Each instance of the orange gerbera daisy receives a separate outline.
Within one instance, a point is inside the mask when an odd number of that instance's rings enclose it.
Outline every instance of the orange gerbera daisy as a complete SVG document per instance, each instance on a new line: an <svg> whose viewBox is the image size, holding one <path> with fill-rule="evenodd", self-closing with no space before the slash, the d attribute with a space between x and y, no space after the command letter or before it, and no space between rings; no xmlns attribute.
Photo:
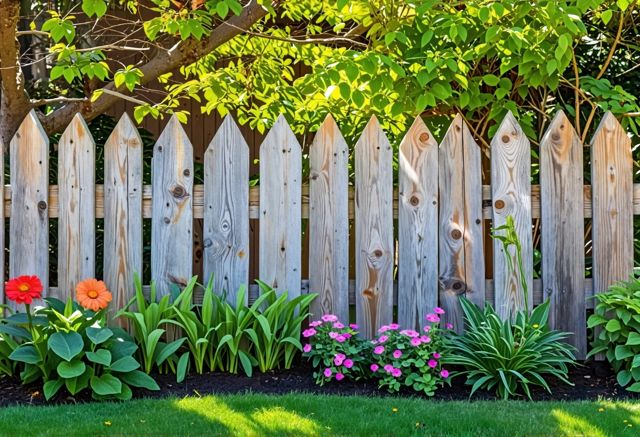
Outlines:
<svg viewBox="0 0 640 437"><path fill-rule="evenodd" d="M40 280L37 276L17 276L19 277L13 278L6 282L5 286L6 298L19 304L30 304L34 301L32 300L41 298L43 286Z"/></svg>
<svg viewBox="0 0 640 437"><path fill-rule="evenodd" d="M83 307L97 312L98 311L107 307L109 303L112 299L112 295L107 288L104 282L92 278L81 281L76 288L76 297L79 304Z"/></svg>

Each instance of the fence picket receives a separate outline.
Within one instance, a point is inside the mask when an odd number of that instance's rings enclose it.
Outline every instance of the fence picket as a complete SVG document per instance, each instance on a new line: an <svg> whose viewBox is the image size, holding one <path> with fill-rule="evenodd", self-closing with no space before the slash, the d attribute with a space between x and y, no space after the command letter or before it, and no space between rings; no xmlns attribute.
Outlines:
<svg viewBox="0 0 640 437"><path fill-rule="evenodd" d="M438 144L420 117L417 117L402 141L399 150L399 181L398 282L398 321L400 325L409 328L419 328L424 323L427 312L437 305L438 297L438 254L433 249L438 243Z"/></svg>
<svg viewBox="0 0 640 437"><path fill-rule="evenodd" d="M542 222L542 274L544 297L550 299L550 308L549 321L552 328L574 333L569 340L578 350L577 357L584 358L586 351L586 297L584 289L584 249L583 184L583 154L581 141L564 113L559 110L541 140L540 151L541 216Z"/></svg>
<svg viewBox="0 0 640 437"><path fill-rule="evenodd" d="M348 166L349 152L348 147L334 119L329 114L318 131L310 148L310 208L309 287L311 292L320 293L313 302L310 310L314 319L324 314L335 314L343 321L349 321L348 294L349 232L348 209Z"/></svg>
<svg viewBox="0 0 640 437"><path fill-rule="evenodd" d="M444 320L452 324L455 330L459 332L463 329L463 316L458 297L463 295L475 303L482 306L485 301L482 205L481 159L480 150L462 116L456 115L441 144L439 156L440 234L439 248L440 272L440 303L446 312Z"/></svg>
<svg viewBox="0 0 640 437"><path fill-rule="evenodd" d="M9 273L10 277L22 275L36 275L41 279L46 295L49 285L49 246L48 196L49 162L49 140L33 109L26 116L10 143L10 169L12 192L11 204ZM12 303L9 307L16 308Z"/></svg>
<svg viewBox="0 0 640 437"><path fill-rule="evenodd" d="M192 233L193 219L192 205L193 185L193 148L176 115L171 118L155 144L152 162L153 202L151 256L151 269L152 279L156 281L158 295L162 296L170 293L172 285L184 286L192 275L193 256L192 251L193 237Z"/></svg>
<svg viewBox="0 0 640 437"><path fill-rule="evenodd" d="M80 114L76 114L60 139L58 147L58 178L59 192L58 196L59 208L58 231L58 298L64 301L74 296L75 287L80 280L95 277L95 144L87 125Z"/></svg>
<svg viewBox="0 0 640 437"><path fill-rule="evenodd" d="M356 270L356 316L360 331L366 338L372 338L379 327L391 323L393 316L393 276L394 254L393 227L393 189L392 150L390 144L374 115L366 126L355 147L355 182Z"/></svg>
<svg viewBox="0 0 640 437"><path fill-rule="evenodd" d="M143 227L142 216L143 149L142 141L137 130L125 112L104 145L104 255L104 281L113 294L113 308L120 309L134 296L134 272L142 276L143 263L142 258L143 243L142 238Z"/></svg>
<svg viewBox="0 0 640 437"><path fill-rule="evenodd" d="M598 127L591 142L591 173L593 214L592 223L592 269L594 294L603 292L615 282L628 279L633 272L634 262L633 192L633 162L630 139L611 112L606 112ZM604 355L597 355L596 359L604 359Z"/></svg>
<svg viewBox="0 0 640 437"><path fill-rule="evenodd" d="M280 292L287 290L290 299L300 295L301 273L301 147L283 115L280 115L264 140L260 148L260 230L259 267L260 279Z"/></svg>
<svg viewBox="0 0 640 437"><path fill-rule="evenodd" d="M491 143L491 177L493 220L493 228L505 225L507 216L512 215L521 247L524 278L518 273L518 263L513 246L509 252L510 263L507 263L502 242L494 238L493 243L493 264L495 291L495 308L502 318L512 317L518 309L524 309L524 291L521 280L524 280L528 288L528 301L530 310L533 304L533 254L531 204L531 155L530 144L510 110L502 122Z"/></svg>
<svg viewBox="0 0 640 437"><path fill-rule="evenodd" d="M238 289L243 285L247 288L249 277L249 216L248 211L249 199L249 148L233 118L229 115L224 120L205 153L205 164L204 181L205 187L204 232L203 236L204 254L203 265L205 282L213 275L214 289L218 293L225 293L228 301L235 306ZM248 294L244 297L246 303Z"/></svg>

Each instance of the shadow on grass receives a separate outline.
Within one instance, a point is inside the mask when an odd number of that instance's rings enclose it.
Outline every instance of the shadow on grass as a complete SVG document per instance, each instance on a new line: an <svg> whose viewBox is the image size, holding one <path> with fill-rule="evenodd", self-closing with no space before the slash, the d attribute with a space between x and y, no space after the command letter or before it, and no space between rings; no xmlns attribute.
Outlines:
<svg viewBox="0 0 640 437"><path fill-rule="evenodd" d="M558 435L587 435L596 437L614 435L638 435L640 431L640 404L634 404L626 402L613 402L605 400L591 403L583 403L580 408L571 408L570 412L561 406L552 409L550 413L557 423Z"/></svg>

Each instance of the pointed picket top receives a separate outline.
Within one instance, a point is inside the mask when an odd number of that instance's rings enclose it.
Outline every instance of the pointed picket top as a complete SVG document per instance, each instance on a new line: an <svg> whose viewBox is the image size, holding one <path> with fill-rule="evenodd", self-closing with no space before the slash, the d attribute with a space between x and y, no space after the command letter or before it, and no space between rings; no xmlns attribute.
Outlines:
<svg viewBox="0 0 640 437"><path fill-rule="evenodd" d="M348 147L338 125L332 115L329 113L321 124L311 145L310 148L312 150L329 146L335 149L341 150L348 149ZM322 153L322 150L318 150L318 153Z"/></svg>
<svg viewBox="0 0 640 437"><path fill-rule="evenodd" d="M206 149L205 154L212 153L216 147L224 147L230 139L234 139L232 147L240 147L249 150L249 146L243 136L240 129L231 114L224 117L224 118L219 128Z"/></svg>
<svg viewBox="0 0 640 437"><path fill-rule="evenodd" d="M90 142L90 143L94 143L94 139L84 119L80 113L76 113L67 127L61 136L60 143L66 142L70 140L76 140L80 139L85 140L85 136Z"/></svg>
<svg viewBox="0 0 640 437"><path fill-rule="evenodd" d="M508 216L513 218L515 228L521 244L521 252L523 268L523 278L518 269L510 268L518 265L514 251L505 254L503 244L497 239L493 239L494 256L495 309L504 319L515 316L517 310L525 309L523 279L527 285L528 294L527 300L530 310L533 303L533 262L531 196L531 153L529 141L512 113L508 111L491 141L491 178L493 218L493 227L497 228L505 224ZM506 255L511 260L507 262Z"/></svg>
<svg viewBox="0 0 640 437"><path fill-rule="evenodd" d="M130 147L142 147L142 140L136 126L125 111L120 118L114 129L109 136L105 144L105 147L117 147L120 141L124 141Z"/></svg>
<svg viewBox="0 0 640 437"><path fill-rule="evenodd" d="M296 147L301 150L301 147L294 133L284 115L280 114L270 130L267 134L260 147L261 150L268 148L273 149L277 149L285 145L293 147Z"/></svg>
<svg viewBox="0 0 640 437"><path fill-rule="evenodd" d="M572 146L581 146L581 143L576 131L564 112L563 110L558 110L544 134L540 143L541 148L547 146L554 144L556 145L561 144L572 144Z"/></svg>
<svg viewBox="0 0 640 437"><path fill-rule="evenodd" d="M400 149L401 153L400 158L402 159L404 151L408 151L414 149L426 149L432 147L437 147L438 143L420 116L416 117L400 144Z"/></svg>
<svg viewBox="0 0 640 437"><path fill-rule="evenodd" d="M176 114L173 114L158 138L154 149L154 153L157 151L162 152L162 149L158 150L159 146L165 149L172 149L177 146L176 152L179 156L183 152L184 148L192 148L191 143L185 131Z"/></svg>
<svg viewBox="0 0 640 437"><path fill-rule="evenodd" d="M376 116L372 115L370 119L366 125L354 148L362 147L366 145L370 147L378 146L375 141L371 141L369 140L378 136L378 140L381 141L380 147L384 147L390 149L390 144L386 135L384 131L381 127L379 122Z"/></svg>
<svg viewBox="0 0 640 437"><path fill-rule="evenodd" d="M627 149L631 152L631 140L615 116L609 111L607 111L600 122L591 140L591 147L594 149L598 149L609 150L610 146L614 145L622 150L626 153Z"/></svg>
<svg viewBox="0 0 640 437"><path fill-rule="evenodd" d="M32 109L25 117L19 127L11 142L13 144L22 138L27 137L32 141L36 141L40 140L44 142L48 145L49 143L49 139L34 109Z"/></svg>
<svg viewBox="0 0 640 437"><path fill-rule="evenodd" d="M469 130L460 113L458 113L454 118L446 131L442 141L440 145L441 148L449 149L454 148L455 144L454 140L464 129Z"/></svg>

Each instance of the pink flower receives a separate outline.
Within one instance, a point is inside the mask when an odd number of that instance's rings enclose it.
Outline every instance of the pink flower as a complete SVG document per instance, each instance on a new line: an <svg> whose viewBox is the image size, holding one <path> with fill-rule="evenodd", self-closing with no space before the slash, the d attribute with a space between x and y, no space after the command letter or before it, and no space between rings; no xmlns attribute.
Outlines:
<svg viewBox="0 0 640 437"><path fill-rule="evenodd" d="M316 334L316 330L312 328L310 328L303 331L303 337L307 338L312 336Z"/></svg>
<svg viewBox="0 0 640 437"><path fill-rule="evenodd" d="M342 342L346 341L346 339L343 335L339 335L334 339L339 343L344 343Z"/></svg>
<svg viewBox="0 0 640 437"><path fill-rule="evenodd" d="M348 368L348 369L352 368L354 363L353 362L351 359L346 359L344 362L344 367Z"/></svg>
<svg viewBox="0 0 640 437"><path fill-rule="evenodd" d="M400 376L401 376L401 370L397 368L394 368L391 372L392 376L396 378Z"/></svg>
<svg viewBox="0 0 640 437"><path fill-rule="evenodd" d="M417 337L420 335L417 331L410 329L406 329L408 330L404 330L400 331L400 334L413 338Z"/></svg>
<svg viewBox="0 0 640 437"><path fill-rule="evenodd" d="M439 315L445 314L445 310L439 307L435 307L434 310L435 313Z"/></svg>
<svg viewBox="0 0 640 437"><path fill-rule="evenodd" d="M350 324L349 327L354 330L358 330L359 329L359 325L355 324Z"/></svg>
<svg viewBox="0 0 640 437"><path fill-rule="evenodd" d="M397 359L401 357L402 355L402 351L398 350L397 348L393 353L393 357Z"/></svg>
<svg viewBox="0 0 640 437"><path fill-rule="evenodd" d="M391 373L391 372L394 368L391 364L387 364L383 367L384 369L387 373Z"/></svg>
<svg viewBox="0 0 640 437"><path fill-rule="evenodd" d="M446 329L451 330L453 329L453 325L452 323L448 323L444 326L446 326Z"/></svg>
<svg viewBox="0 0 640 437"><path fill-rule="evenodd" d="M383 335L379 337L378 342L381 343L385 343L383 342L387 341L388 337L387 335Z"/></svg>
<svg viewBox="0 0 640 437"><path fill-rule="evenodd" d="M371 364L370 369L372 372L376 372L379 368L379 366L378 365L374 363L375 364Z"/></svg>
<svg viewBox="0 0 640 437"><path fill-rule="evenodd" d="M430 314L427 314L426 319L427 321L432 323L436 323L440 322L440 319L438 315L432 313L428 313Z"/></svg>
<svg viewBox="0 0 640 437"><path fill-rule="evenodd" d="M400 328L399 324L395 323L393 323L388 326L390 330L396 330Z"/></svg>
<svg viewBox="0 0 640 437"><path fill-rule="evenodd" d="M381 326L378 330L379 333L383 333L389 330L389 326L385 325Z"/></svg>
<svg viewBox="0 0 640 437"><path fill-rule="evenodd" d="M323 322L320 320L316 320L318 321L314 321L309 324L310 327L317 327L321 325L322 325Z"/></svg>
<svg viewBox="0 0 640 437"><path fill-rule="evenodd" d="M333 328L337 329L341 329L345 327L344 326L343 324L339 322L335 322L334 324L333 322Z"/></svg>
<svg viewBox="0 0 640 437"><path fill-rule="evenodd" d="M449 371L445 369L442 369L440 373L440 376L443 378L448 378L449 376Z"/></svg>
<svg viewBox="0 0 640 437"><path fill-rule="evenodd" d="M307 353L311 351L312 349L312 348L311 344L307 344L309 343L305 344L303 348L303 352Z"/></svg>
<svg viewBox="0 0 640 437"><path fill-rule="evenodd" d="M342 336L347 339L351 338L352 336L352 334L348 333L343 333Z"/></svg>
<svg viewBox="0 0 640 437"><path fill-rule="evenodd" d="M344 375L341 373L336 373L336 376L335 377L337 381L340 381L344 379Z"/></svg>
<svg viewBox="0 0 640 437"><path fill-rule="evenodd" d="M426 326L423 328L425 332L429 332L431 330L431 326Z"/></svg>
<svg viewBox="0 0 640 437"><path fill-rule="evenodd" d="M373 353L377 355L379 355L383 353L384 351L384 347L382 346L376 346L374 349Z"/></svg>
<svg viewBox="0 0 640 437"><path fill-rule="evenodd" d="M433 356L435 359L439 359L441 358L441 354L440 354L436 352L435 353L434 351Z"/></svg>
<svg viewBox="0 0 640 437"><path fill-rule="evenodd" d="M330 334L328 334L330 338L335 339L340 335L336 332L332 331L330 332L328 333Z"/></svg>
<svg viewBox="0 0 640 437"><path fill-rule="evenodd" d="M321 317L321 319L325 322L337 322L338 320L337 316L336 316L332 314L326 314Z"/></svg>
<svg viewBox="0 0 640 437"><path fill-rule="evenodd" d="M323 373L326 378L330 378L331 377L333 373L331 369L330 368L326 368Z"/></svg>
<svg viewBox="0 0 640 437"><path fill-rule="evenodd" d="M433 359L430 359L428 362L428 366L432 368L435 368L437 365L437 361Z"/></svg>
<svg viewBox="0 0 640 437"><path fill-rule="evenodd" d="M420 337L421 342L424 343L429 343L431 342L431 338L428 336L423 335L423 336Z"/></svg>
<svg viewBox="0 0 640 437"><path fill-rule="evenodd" d="M340 353L339 353L335 355L334 360L334 364L337 366L343 365L342 364L346 357L344 354Z"/></svg>
<svg viewBox="0 0 640 437"><path fill-rule="evenodd" d="M410 342L412 346L416 347L423 343L422 342L420 338L412 338Z"/></svg>

